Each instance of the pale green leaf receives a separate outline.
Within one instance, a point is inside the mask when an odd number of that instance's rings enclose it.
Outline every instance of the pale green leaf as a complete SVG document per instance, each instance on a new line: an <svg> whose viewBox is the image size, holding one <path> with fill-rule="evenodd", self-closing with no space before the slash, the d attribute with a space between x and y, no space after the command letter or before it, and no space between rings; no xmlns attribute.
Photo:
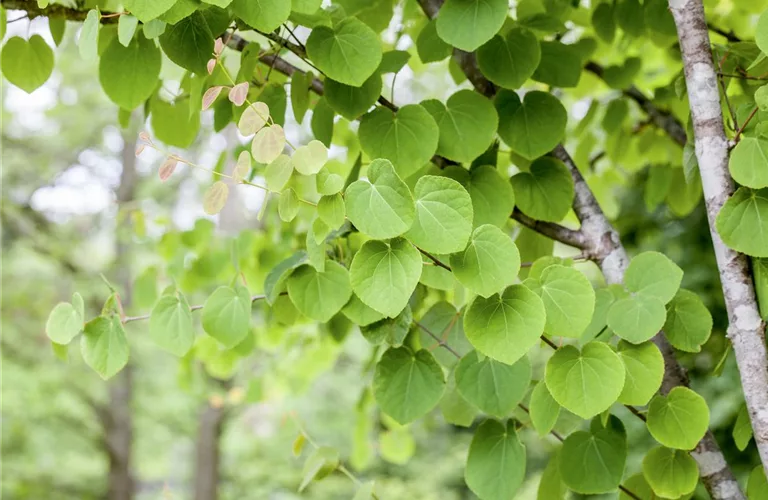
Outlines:
<svg viewBox="0 0 768 500"><path fill-rule="evenodd" d="M768 139L761 137L752 137L746 136L741 139L731 153L729 161L729 168L732 176L735 181L744 186L757 189L761 188L768 187Z"/></svg>
<svg viewBox="0 0 768 500"><path fill-rule="evenodd" d="M328 151L325 145L321 142L317 140L312 140L306 146L301 146L295 150L291 159L294 167L298 172L304 175L310 175L317 174L322 168L328 160Z"/></svg>
<svg viewBox="0 0 768 500"><path fill-rule="evenodd" d="M471 198L465 189L457 182L448 178L428 175L420 178L416 184L414 191L416 212L416 217L412 226L405 236L420 248L426 251L441 254L448 254L463 250L466 246L472 230L473 215Z"/></svg>
<svg viewBox="0 0 768 500"><path fill-rule="evenodd" d="M350 321L362 327L375 323L385 318L385 316L377 311L364 304L354 293L348 302L341 311Z"/></svg>
<svg viewBox="0 0 768 500"><path fill-rule="evenodd" d="M531 365L526 355L512 365L505 364L487 357L480 359L475 351L471 351L461 359L456 369L455 375L457 389L464 399L472 404L485 413L501 418L507 416L523 398L529 386L531 377Z"/></svg>
<svg viewBox="0 0 768 500"><path fill-rule="evenodd" d="M178 1L176 0L122 0L126 10L130 11L136 18L144 23L151 21L167 11Z"/></svg>
<svg viewBox="0 0 768 500"><path fill-rule="evenodd" d="M56 305L51 312L47 320L45 328L46 334L52 342L65 345L69 344L73 338L83 330L84 317L81 310L69 303L61 302Z"/></svg>
<svg viewBox="0 0 768 500"><path fill-rule="evenodd" d="M553 336L579 338L591 321L595 305L595 293L589 281L584 274L573 268L559 265L551 265L542 272L536 292L538 293L544 304L546 312L546 319L545 332Z"/></svg>
<svg viewBox="0 0 768 500"><path fill-rule="evenodd" d="M732 433L733 438L737 448L741 451L745 450L753 436L753 432L748 410L745 403L738 412Z"/></svg>
<svg viewBox="0 0 768 500"><path fill-rule="evenodd" d="M667 316L663 329L665 335L671 344L677 349L689 352L700 352L702 345L709 339L713 325L712 316L697 294L681 288L667 307Z"/></svg>
<svg viewBox="0 0 768 500"><path fill-rule="evenodd" d="M293 172L293 166L290 156L281 153L277 158L267 165L264 175L269 189L274 191L281 192L290 179Z"/></svg>
<svg viewBox="0 0 768 500"><path fill-rule="evenodd" d="M299 251L279 263L269 271L265 279L264 286L265 299L270 305L274 304L280 293L284 291L284 286L285 282L295 268L303 264L307 261L307 253L303 251Z"/></svg>
<svg viewBox="0 0 768 500"><path fill-rule="evenodd" d="M466 338L464 331L462 314L454 306L447 302L441 301L434 304L424 315L418 323L420 334L421 345L432 352L440 364L451 369L458 361L455 355L440 346L437 340L444 341L454 351L461 356L472 350L472 346Z"/></svg>
<svg viewBox="0 0 768 500"><path fill-rule="evenodd" d="M647 417L647 426L651 434L658 442L666 447L685 450L692 450L704 436L709 426L709 410L704 399L695 392L685 387L674 387L666 397L660 394L655 396L649 406Z"/></svg>
<svg viewBox="0 0 768 500"><path fill-rule="evenodd" d="M507 0L447 0L440 9L436 24L437 32L441 39L453 46L468 52L472 52L489 40L499 31L506 20L509 8Z"/></svg>
<svg viewBox="0 0 768 500"><path fill-rule="evenodd" d="M204 304L201 318L203 328L207 334L214 338L226 347L230 348L236 346L245 338L250 330L251 314L251 297L247 288L241 285L235 285L234 287L220 286L207 299Z"/></svg>
<svg viewBox="0 0 768 500"><path fill-rule="evenodd" d="M402 346L411 328L413 319L410 307L406 306L395 318L385 318L365 326L361 326L360 331L364 338L373 345L378 345L385 343L395 347Z"/></svg>
<svg viewBox="0 0 768 500"><path fill-rule="evenodd" d="M516 198L516 205L525 214L535 219L553 222L558 222L564 218L571 206L574 194L574 187L573 180L567 167L557 159L546 157L538 159L531 164L529 172L521 172L512 177L512 183Z"/></svg>
<svg viewBox="0 0 768 500"><path fill-rule="evenodd" d="M741 186L732 197L725 203L716 219L716 228L724 242L734 250L756 257L768 257L768 188L754 190Z"/></svg>
<svg viewBox="0 0 768 500"><path fill-rule="evenodd" d="M625 381L623 389L618 398L619 402L628 405L642 406L647 404L660 388L663 379L665 366L663 357L657 346L650 341L635 345L631 344L625 341L620 341L617 348L617 352L623 362L625 370Z"/></svg>
<svg viewBox="0 0 768 500"><path fill-rule="evenodd" d="M522 484L525 476L526 464L526 449L521 443L516 433L514 420L508 420L506 424L493 420L487 420L479 425L471 442L464 476L468 487L479 497L485 500L500 500L513 498L516 492Z"/></svg>
<svg viewBox="0 0 768 500"><path fill-rule="evenodd" d="M666 311L662 302L655 297L643 295L635 295L616 300L609 308L607 316L607 325L618 336L634 344L642 343L652 338L664 325L666 318Z"/></svg>
<svg viewBox="0 0 768 500"><path fill-rule="evenodd" d="M553 429L560 413L560 406L551 395L543 379L537 383L532 392L529 403L529 411L532 424L540 436L545 436Z"/></svg>
<svg viewBox="0 0 768 500"><path fill-rule="evenodd" d="M282 24L287 21L291 11L291 2L284 0L234 0L232 7L233 12L246 23L256 29L265 32L270 32L276 30Z"/></svg>
<svg viewBox="0 0 768 500"><path fill-rule="evenodd" d="M560 452L559 465L562 479L566 486L576 492L584 494L593 494L606 493L617 489L622 479L627 452L626 435L623 431L610 426L596 429L594 427L588 431L578 431L571 434L567 437Z"/></svg>
<svg viewBox="0 0 768 500"><path fill-rule="evenodd" d="M0 67L4 76L8 81L26 92L31 93L45 83L52 74L54 63L54 54L52 50L40 35L34 35L27 40L17 36L10 38L5 44L0 55Z"/></svg>
<svg viewBox="0 0 768 500"><path fill-rule="evenodd" d="M692 492L696 487L699 475L699 469L695 461L687 452L661 447L656 447L648 452L643 460L642 467L644 476L656 495L665 498L678 498Z"/></svg>
<svg viewBox="0 0 768 500"><path fill-rule="evenodd" d="M81 350L84 361L105 380L109 379L116 374L127 364L129 357L129 348L122 324L118 316L114 315L110 317L100 316L85 324L84 333L81 338Z"/></svg>
<svg viewBox="0 0 768 500"><path fill-rule="evenodd" d="M124 47L128 47L133 37L138 26L138 18L132 15L123 15L119 17L118 26L118 40Z"/></svg>
<svg viewBox="0 0 768 500"><path fill-rule="evenodd" d="M349 280L349 274L346 268L334 261L329 260L325 265L325 270L320 272L310 265L303 265L296 269L287 281L287 287L290 299L302 314L317 321L328 322L348 301L352 293Z"/></svg>
<svg viewBox="0 0 768 500"><path fill-rule="evenodd" d="M194 342L194 330L193 321L189 305L186 299L182 294L178 293L163 295L156 304L152 310L149 321L149 336L158 346L175 355L181 357L188 353Z"/></svg>
<svg viewBox="0 0 768 500"><path fill-rule="evenodd" d="M517 276L520 266L520 256L516 246L510 237L497 227L490 224L486 224L475 229L465 250L451 255L450 261L453 273L461 283L472 291L486 298L502 290L513 283Z"/></svg>
<svg viewBox="0 0 768 500"><path fill-rule="evenodd" d="M664 304L668 303L676 294L683 276L683 271L666 256L658 252L647 251L640 254L632 259L624 277L624 283L628 290L640 296L656 298Z"/></svg>

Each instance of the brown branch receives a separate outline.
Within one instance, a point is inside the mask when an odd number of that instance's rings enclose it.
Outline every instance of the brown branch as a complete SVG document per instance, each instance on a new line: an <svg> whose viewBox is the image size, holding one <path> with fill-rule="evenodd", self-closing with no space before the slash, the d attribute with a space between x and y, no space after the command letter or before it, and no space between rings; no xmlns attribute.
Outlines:
<svg viewBox="0 0 768 500"><path fill-rule="evenodd" d="M525 226L545 236L573 247L581 249L585 249L587 245L584 236L580 231L571 229L555 223L547 222L534 219L526 215L516 207L510 217Z"/></svg>

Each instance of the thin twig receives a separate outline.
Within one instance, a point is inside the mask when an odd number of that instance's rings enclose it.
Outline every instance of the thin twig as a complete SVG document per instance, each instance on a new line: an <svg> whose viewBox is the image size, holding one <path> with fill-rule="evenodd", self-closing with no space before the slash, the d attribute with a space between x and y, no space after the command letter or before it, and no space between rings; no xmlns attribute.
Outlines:
<svg viewBox="0 0 768 500"><path fill-rule="evenodd" d="M738 130L733 138L733 142L736 143L740 140L741 135L752 119L756 114L759 108L756 106L752 111L743 124Z"/></svg>
<svg viewBox="0 0 768 500"><path fill-rule="evenodd" d="M718 72L716 73L720 76L748 80L764 81L768 80L768 77L764 76L755 76L745 75L731 74Z"/></svg>
<svg viewBox="0 0 768 500"><path fill-rule="evenodd" d="M451 268L447 265L443 263L438 259L434 256L428 252L420 248L419 247L419 251L424 255L434 262L435 265L444 269L451 271Z"/></svg>
<svg viewBox="0 0 768 500"><path fill-rule="evenodd" d="M123 324L136 321L146 320L150 318L151 314L144 315L129 317L125 317L123 320ZM266 295L255 295L250 298L252 303L266 298ZM190 311L194 311L202 309L205 305L195 305L190 307Z"/></svg>

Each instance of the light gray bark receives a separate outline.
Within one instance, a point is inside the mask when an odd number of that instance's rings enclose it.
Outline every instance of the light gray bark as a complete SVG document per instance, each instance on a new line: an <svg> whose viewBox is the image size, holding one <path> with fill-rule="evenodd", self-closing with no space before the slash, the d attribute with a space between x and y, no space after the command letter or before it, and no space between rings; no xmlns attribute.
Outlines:
<svg viewBox="0 0 768 500"><path fill-rule="evenodd" d="M746 256L727 247L717 233L715 220L722 207L734 190L734 184L728 170L729 149L723 121L717 80L702 0L669 0L669 5L676 24L681 49L694 132L696 156L698 160L711 235L715 252L729 320L728 337L732 343L739 370L743 390L752 425L755 441L764 467L768 475L768 360L764 335L765 325L761 319L755 295L754 285Z"/></svg>

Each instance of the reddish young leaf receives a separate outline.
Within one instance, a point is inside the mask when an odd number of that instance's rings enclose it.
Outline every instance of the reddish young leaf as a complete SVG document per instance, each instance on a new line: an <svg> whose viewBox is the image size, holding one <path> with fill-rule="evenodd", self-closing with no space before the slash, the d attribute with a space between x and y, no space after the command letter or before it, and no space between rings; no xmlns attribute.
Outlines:
<svg viewBox="0 0 768 500"><path fill-rule="evenodd" d="M209 75L212 74L215 68L217 62L215 58L212 58L208 60L206 67L207 67L207 71Z"/></svg>
<svg viewBox="0 0 768 500"><path fill-rule="evenodd" d="M160 167L158 172L160 180L165 181L172 175L176 168L177 164L177 159L172 157L168 157Z"/></svg>
<svg viewBox="0 0 768 500"><path fill-rule="evenodd" d="M144 151L145 147L145 145L143 144L141 144L136 147L135 154L137 157Z"/></svg>
<svg viewBox="0 0 768 500"><path fill-rule="evenodd" d="M204 193L203 202L204 211L209 215L214 215L220 212L223 208L227 200L229 192L229 188L228 185L221 181L217 181Z"/></svg>
<svg viewBox="0 0 768 500"><path fill-rule="evenodd" d="M248 82L243 82L236 85L230 90L229 96L229 100L237 106L241 106L245 101L247 97L249 86Z"/></svg>
<svg viewBox="0 0 768 500"><path fill-rule="evenodd" d="M224 44L223 40L220 37L216 39L214 47L214 52L218 57L222 53L224 48Z"/></svg>
<svg viewBox="0 0 768 500"><path fill-rule="evenodd" d="M213 103L219 95L223 88L223 86L215 86L208 89L204 94L202 100L202 110L207 110ZM230 98L231 100L231 93Z"/></svg>

